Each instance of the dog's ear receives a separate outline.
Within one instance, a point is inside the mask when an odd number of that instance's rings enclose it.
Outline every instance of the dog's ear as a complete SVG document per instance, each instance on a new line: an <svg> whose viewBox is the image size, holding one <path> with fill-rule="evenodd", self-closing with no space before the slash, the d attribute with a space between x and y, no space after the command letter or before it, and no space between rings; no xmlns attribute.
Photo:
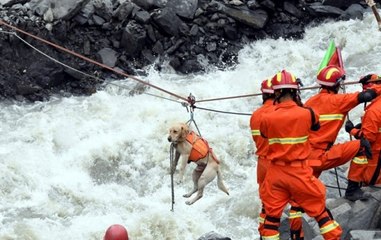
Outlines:
<svg viewBox="0 0 381 240"><path fill-rule="evenodd" d="M187 139L186 138L189 133L189 126L186 124L181 124L181 136L183 139Z"/></svg>

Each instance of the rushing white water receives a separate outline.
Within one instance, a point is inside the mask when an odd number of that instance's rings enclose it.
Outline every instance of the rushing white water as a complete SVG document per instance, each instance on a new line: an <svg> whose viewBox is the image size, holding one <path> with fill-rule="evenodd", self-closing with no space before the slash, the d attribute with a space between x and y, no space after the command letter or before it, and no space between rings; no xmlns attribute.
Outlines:
<svg viewBox="0 0 381 240"><path fill-rule="evenodd" d="M233 239L248 240L257 239L257 218L260 207L256 181L256 164L249 126L249 116L218 113L196 109L193 116L203 136L207 139L222 162L222 169L225 181L230 190L230 197L218 190L215 181L206 187L204 197L191 206L186 205L182 194L191 188L191 172L194 166L188 165L184 183L175 187L175 199L174 212L171 211L171 190L169 168L169 144L167 140L167 130L172 123L189 121L190 115L180 103L145 94L130 96L128 88L133 80L113 82L123 87L111 85L89 97L56 98L48 102L29 104L1 104L0 147L0 239L78 240L101 239L109 225L118 223L127 227L131 239L155 240L160 239L196 239L205 233L213 231ZM308 30L303 40L265 40L248 45L240 52L239 59L240 64L233 70L220 71L212 70L206 74L185 77L171 73L159 73L152 70L144 80L184 97L192 93L197 100L257 93L262 80L285 68L301 78L306 86L313 85L318 66L331 38L343 46L342 52L348 80L355 80L367 73L381 73L381 34L378 30L373 15L367 14L364 20L330 23ZM262 105L260 97L254 97L201 103L196 106L224 111L248 113ZM149 93L177 100L167 94L150 88ZM354 122L360 116L361 107L350 114ZM360 86L351 85L346 88L347 92L360 90ZM302 91L304 100L317 90ZM339 141L347 140L347 136L341 132Z"/></svg>

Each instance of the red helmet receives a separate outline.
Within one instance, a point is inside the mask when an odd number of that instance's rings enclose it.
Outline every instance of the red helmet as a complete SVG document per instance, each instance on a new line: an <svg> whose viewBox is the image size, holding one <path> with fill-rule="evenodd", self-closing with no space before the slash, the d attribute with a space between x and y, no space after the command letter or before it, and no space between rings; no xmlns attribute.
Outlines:
<svg viewBox="0 0 381 240"><path fill-rule="evenodd" d="M261 92L264 93L273 94L274 92L274 91L272 87L271 78L268 79L264 80L263 80L261 84Z"/></svg>
<svg viewBox="0 0 381 240"><path fill-rule="evenodd" d="M287 89L285 88L292 89L298 89L299 87L299 82L295 76L291 73L286 71L287 70L281 70L283 71L279 72L275 75L274 76L271 81L273 89L275 90L280 89Z"/></svg>
<svg viewBox="0 0 381 240"><path fill-rule="evenodd" d="M371 76L370 80L367 81L370 82L374 82L381 81L381 76L380 76L376 74L371 74Z"/></svg>
<svg viewBox="0 0 381 240"><path fill-rule="evenodd" d="M343 69L337 66L334 66L330 65L321 69L318 74L317 79L317 83L320 83L318 84L330 87L337 86L341 81L345 79L345 73Z"/></svg>
<svg viewBox="0 0 381 240"><path fill-rule="evenodd" d="M104 240L127 240L129 239L127 230L121 225L116 224L111 226L107 229L107 230L103 239Z"/></svg>

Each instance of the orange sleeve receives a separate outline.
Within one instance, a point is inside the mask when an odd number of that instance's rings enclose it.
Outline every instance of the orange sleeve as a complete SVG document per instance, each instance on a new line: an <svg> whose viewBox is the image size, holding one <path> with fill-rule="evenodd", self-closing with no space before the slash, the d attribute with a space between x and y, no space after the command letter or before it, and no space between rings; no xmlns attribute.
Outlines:
<svg viewBox="0 0 381 240"><path fill-rule="evenodd" d="M335 99L336 105L341 112L348 112L359 104L358 97L359 92L354 92L356 93L337 94L335 95Z"/></svg>

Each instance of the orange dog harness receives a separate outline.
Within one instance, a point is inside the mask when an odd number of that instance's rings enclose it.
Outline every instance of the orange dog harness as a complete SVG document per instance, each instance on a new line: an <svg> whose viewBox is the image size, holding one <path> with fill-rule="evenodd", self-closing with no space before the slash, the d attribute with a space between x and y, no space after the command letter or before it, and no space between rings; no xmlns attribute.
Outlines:
<svg viewBox="0 0 381 240"><path fill-rule="evenodd" d="M188 160L188 163L192 161L192 162L196 162L201 159L206 157L208 154L212 152L212 148L210 148L208 142L204 139L202 138L192 131L187 135L186 140L192 145L192 149ZM213 154L212 157L218 164L220 163L218 159L217 160Z"/></svg>
<svg viewBox="0 0 381 240"><path fill-rule="evenodd" d="M186 139L192 146L192 148L188 161L191 161L196 162L201 159L206 157L209 152L210 149L207 141L200 137L192 131L187 135Z"/></svg>

